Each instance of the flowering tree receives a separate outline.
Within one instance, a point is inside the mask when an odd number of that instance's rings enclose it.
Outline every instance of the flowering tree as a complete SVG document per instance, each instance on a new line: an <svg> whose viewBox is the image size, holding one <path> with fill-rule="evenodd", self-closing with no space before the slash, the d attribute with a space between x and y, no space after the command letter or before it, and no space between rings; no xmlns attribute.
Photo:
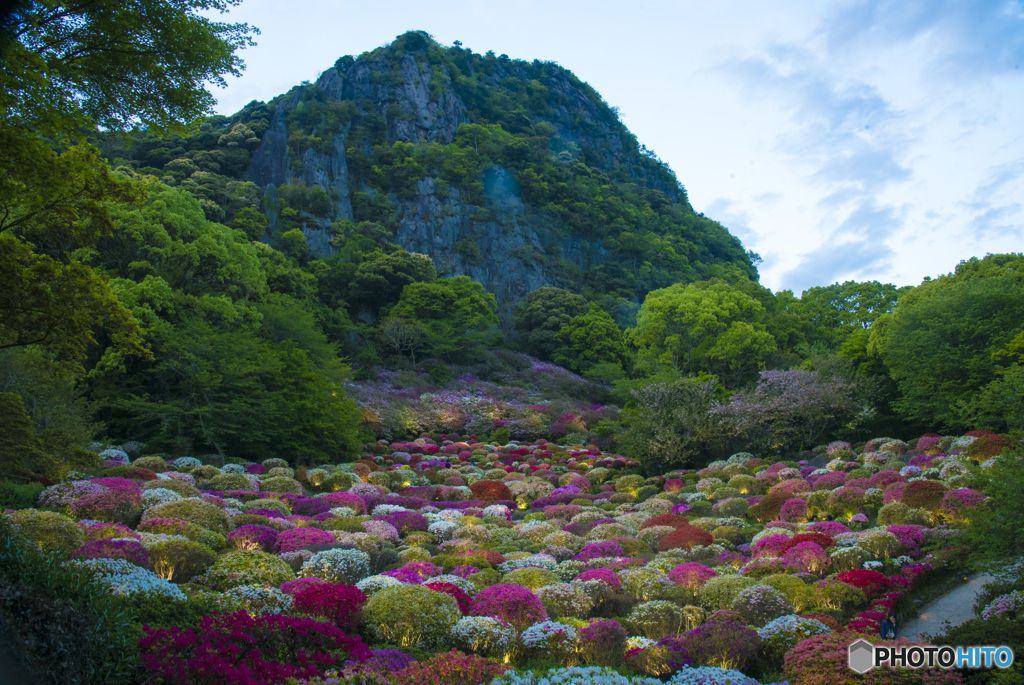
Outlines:
<svg viewBox="0 0 1024 685"><path fill-rule="evenodd" d="M839 427L851 428L871 418L874 410L858 405L855 399L855 385L838 377L826 378L814 371L792 369L785 371L762 371L759 383L753 390L735 393L728 404L713 408L712 413L723 421L732 433L770 448L792 445L802 447L813 444L829 430Z"/></svg>

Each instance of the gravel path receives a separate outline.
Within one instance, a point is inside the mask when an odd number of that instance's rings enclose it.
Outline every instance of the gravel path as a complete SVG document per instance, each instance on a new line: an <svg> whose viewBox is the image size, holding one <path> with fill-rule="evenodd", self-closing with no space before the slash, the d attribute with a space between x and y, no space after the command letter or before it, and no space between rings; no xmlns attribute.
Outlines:
<svg viewBox="0 0 1024 685"><path fill-rule="evenodd" d="M910 620L899 626L899 637L914 640L924 640L926 635L935 635L943 632L943 624L948 621L954 627L974 618L973 607L976 598L984 585L997 579L994 575L982 574L973 576L964 584L943 595L922 610L917 618Z"/></svg>

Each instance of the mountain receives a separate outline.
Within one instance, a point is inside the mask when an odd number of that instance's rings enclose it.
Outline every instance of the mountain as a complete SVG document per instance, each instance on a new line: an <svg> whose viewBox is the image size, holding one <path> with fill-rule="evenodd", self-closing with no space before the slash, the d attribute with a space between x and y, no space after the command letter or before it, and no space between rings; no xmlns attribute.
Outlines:
<svg viewBox="0 0 1024 685"><path fill-rule="evenodd" d="M737 238L718 223L694 211L673 172L631 134L594 89L557 64L476 53L459 45L444 48L424 32L412 31L371 52L341 58L319 76L266 103L254 101L233 116L212 118L200 133L177 144L150 139L134 143L135 165L177 174L184 185L197 185L201 198L213 183L204 174L228 178L205 204L210 219L229 222L233 211L255 198L268 223L266 242L300 227L312 257L328 257L337 251L331 240L366 221L382 226L389 241L408 251L430 255L440 275L467 275L496 296L503 325L508 328L513 307L536 287L552 286L578 292L602 305L623 327L631 325L647 291L677 283L720 277L730 281L757 278L757 271Z"/></svg>

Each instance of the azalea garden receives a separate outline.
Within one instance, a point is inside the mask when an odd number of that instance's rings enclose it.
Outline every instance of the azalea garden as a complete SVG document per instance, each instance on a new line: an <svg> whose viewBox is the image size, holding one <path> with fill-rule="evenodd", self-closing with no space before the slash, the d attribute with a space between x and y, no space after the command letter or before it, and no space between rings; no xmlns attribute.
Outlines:
<svg viewBox="0 0 1024 685"><path fill-rule="evenodd" d="M636 461L587 445L537 439L494 444L471 435L441 434L364 445L358 460L293 469L281 458L255 462L144 455L142 444L109 445L99 453L103 466L43 489L32 506L6 511L1 519L9 540L0 560L6 578L29 585L58 584L76 605L54 625L38 614L30 592L8 604L24 614L18 635L28 646L48 650L54 682L80 675L93 682L153 682L171 685L225 684L502 685L553 683L707 684L968 683L959 671L881 668L859 677L846 667L846 647L859 636L875 638L886 613L907 613L917 589L961 573L971 551L962 538L963 526L985 502L987 489L1007 466L1007 440L991 432L958 436L924 435L908 441L891 438L818 445L798 460L781 460L740 452L705 466L645 477ZM1024 606L1022 591L1010 589L977 608L984 621L1012 621Z"/></svg>

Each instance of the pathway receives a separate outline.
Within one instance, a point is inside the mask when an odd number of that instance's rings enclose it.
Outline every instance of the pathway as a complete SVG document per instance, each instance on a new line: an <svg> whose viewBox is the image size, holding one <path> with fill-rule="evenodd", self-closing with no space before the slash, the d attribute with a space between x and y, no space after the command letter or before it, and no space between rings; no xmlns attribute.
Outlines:
<svg viewBox="0 0 1024 685"><path fill-rule="evenodd" d="M984 585L997 579L994 575L980 574L972 577L964 584L943 595L920 611L919 616L899 626L899 637L914 640L925 640L924 635L936 635L943 632L943 624L948 621L952 626L956 626L974 618L973 607L976 598Z"/></svg>

